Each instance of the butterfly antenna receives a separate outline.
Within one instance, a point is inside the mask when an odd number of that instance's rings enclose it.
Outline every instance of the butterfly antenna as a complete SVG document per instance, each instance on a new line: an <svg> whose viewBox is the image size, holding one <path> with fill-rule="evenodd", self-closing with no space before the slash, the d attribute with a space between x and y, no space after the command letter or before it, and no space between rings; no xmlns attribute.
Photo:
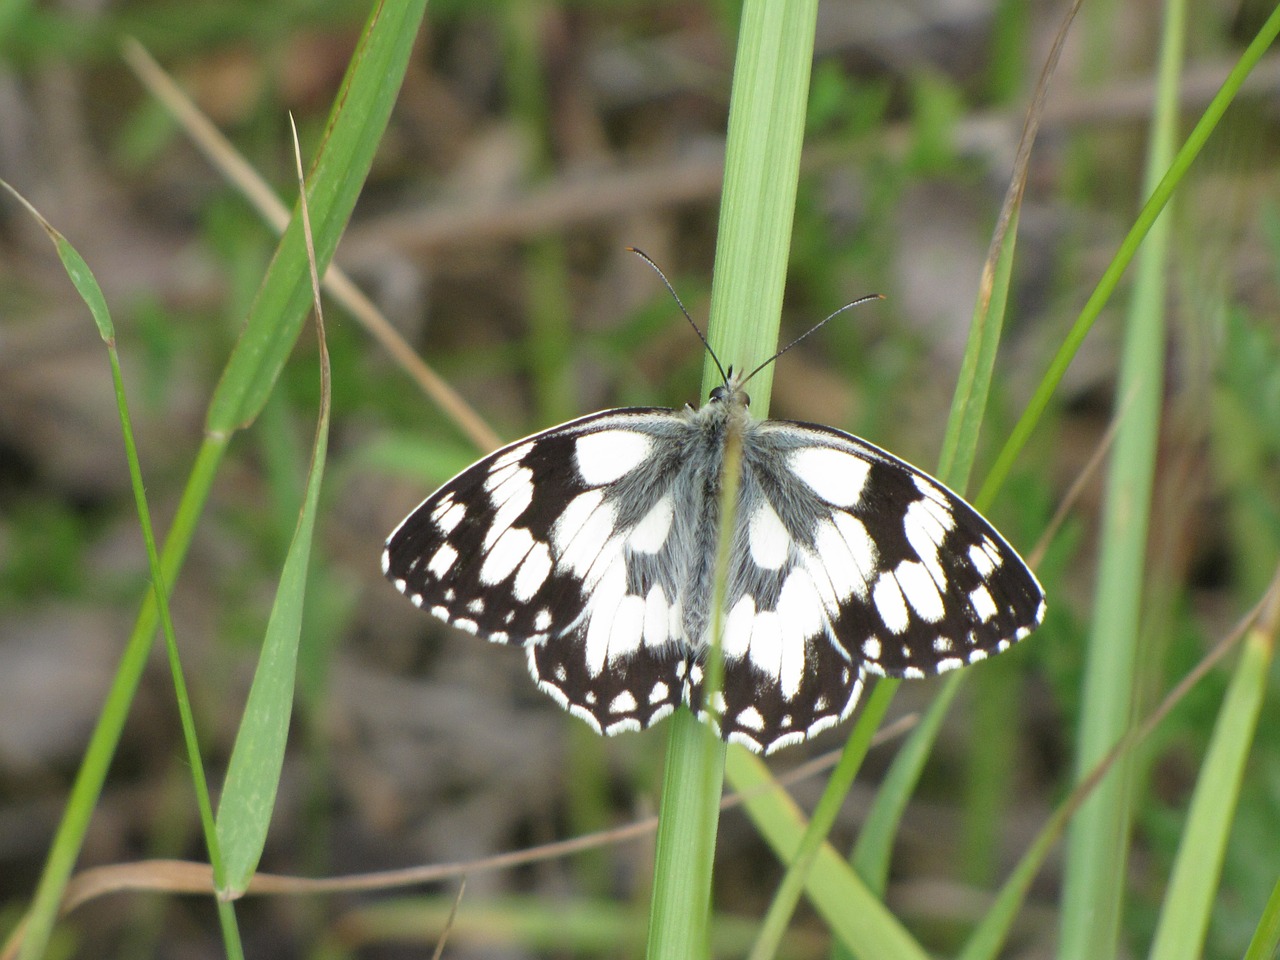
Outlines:
<svg viewBox="0 0 1280 960"><path fill-rule="evenodd" d="M741 381L741 385L745 385L748 381L768 365L774 362L795 346L820 329L830 321L841 314L853 308L868 302L885 299L884 294L871 294L846 304L834 311L825 318L794 339L756 367L745 377Z"/></svg>
<svg viewBox="0 0 1280 960"><path fill-rule="evenodd" d="M652 258L637 248L628 246L626 249L639 257L652 268L666 287L709 354L712 358L725 384L729 383L728 375L705 336L691 316L677 293L668 279Z"/></svg>

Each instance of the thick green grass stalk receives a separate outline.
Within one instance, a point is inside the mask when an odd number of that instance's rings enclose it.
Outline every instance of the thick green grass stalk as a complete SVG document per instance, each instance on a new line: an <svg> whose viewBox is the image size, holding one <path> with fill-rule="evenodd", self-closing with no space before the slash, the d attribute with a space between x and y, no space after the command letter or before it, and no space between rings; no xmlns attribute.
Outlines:
<svg viewBox="0 0 1280 960"><path fill-rule="evenodd" d="M1165 299L1171 219L1167 215L1155 221L1139 256L1126 326L1117 394L1126 407L1118 429L1107 481L1093 619L1086 656L1086 671L1076 758L1076 775L1082 778L1129 728L1135 708L1140 620L1150 509L1161 415L1165 345ZM1105 960L1116 955L1124 897L1134 771L1132 753L1124 755L1077 814L1068 834L1061 930L1060 956L1074 960ZM1148 149L1146 191L1153 192L1174 157L1178 115L1177 93L1185 38L1185 0L1167 0L1156 104Z"/></svg>
<svg viewBox="0 0 1280 960"><path fill-rule="evenodd" d="M730 108L724 187L719 224L708 337L720 358L739 369L749 369L775 350L788 258L816 19L816 0L779 4L766 0L749 0L743 7ZM651 959L705 956L712 870L724 760L724 744L711 731L683 709L673 717L657 838L648 955ZM771 370L767 368L752 382L753 410L758 417L767 413ZM710 356L704 366L704 397L720 380Z"/></svg>
<svg viewBox="0 0 1280 960"><path fill-rule="evenodd" d="M163 583L173 588L231 434L254 417L270 392L311 306L306 254L300 229L294 228L283 237L253 307L243 335L224 373L210 408L206 438L197 457L160 556ZM316 226L317 260L321 271L326 267L361 188L392 107L425 7L425 0L389 1L375 6L334 107L317 163L310 176L310 206ZM148 590L92 734L48 856L27 919L20 959L34 960L44 954L67 880L71 875L150 652L159 617L154 595Z"/></svg>

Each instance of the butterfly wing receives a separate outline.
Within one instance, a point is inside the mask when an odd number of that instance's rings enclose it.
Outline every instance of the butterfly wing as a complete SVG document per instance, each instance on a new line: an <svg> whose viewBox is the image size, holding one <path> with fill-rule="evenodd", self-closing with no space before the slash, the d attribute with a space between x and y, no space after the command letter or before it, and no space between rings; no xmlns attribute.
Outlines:
<svg viewBox="0 0 1280 960"><path fill-rule="evenodd" d="M382 561L387 578L418 607L458 628L527 650L529 668L542 690L604 734L648 726L672 711L685 697L687 651L680 642L676 588L643 548L663 541L672 521L668 488L679 461L665 441L689 427L675 412L662 408L631 408L594 414L510 444L472 465L427 498L389 537Z"/></svg>

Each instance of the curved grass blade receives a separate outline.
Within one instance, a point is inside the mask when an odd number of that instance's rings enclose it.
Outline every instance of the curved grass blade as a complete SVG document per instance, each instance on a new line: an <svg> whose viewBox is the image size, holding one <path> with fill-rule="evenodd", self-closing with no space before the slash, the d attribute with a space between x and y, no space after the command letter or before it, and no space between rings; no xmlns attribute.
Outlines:
<svg viewBox="0 0 1280 960"><path fill-rule="evenodd" d="M21 955L24 960L43 956L65 886L77 859L131 703L147 662L159 615L154 597L148 590L84 756L34 896ZM376 6L361 42L368 49L399 51L393 54L381 52L353 62L349 72L357 75L342 86L346 100L339 99L330 135L321 149L327 158L316 166L311 182L313 190L321 189L337 197L329 224L331 229L346 220L336 215L341 206L348 214L369 167L355 165L351 158L364 156L365 145L378 140L388 120L392 98L374 95L373 83L397 88L408 61L426 0ZM175 583L226 447L230 433L216 432L207 435L198 453L160 556L165 585ZM226 408L244 408L225 378L218 388ZM264 286L282 283L274 279L279 257L268 270ZM353 136L346 128L358 124L364 139ZM298 306L299 318L305 313L305 301ZM330 180L344 181L339 185L325 183Z"/></svg>
<svg viewBox="0 0 1280 960"><path fill-rule="evenodd" d="M314 229L316 266L324 274L367 176L399 88L427 0L383 0L375 5L354 53L323 136L323 142L308 176L307 200ZM233 432L251 422L261 410L293 348L311 304L307 254L299 218L295 215L280 241L267 276L254 301L245 326L215 392L207 417L207 430L215 435Z"/></svg>
<svg viewBox="0 0 1280 960"><path fill-rule="evenodd" d="M38 221L52 241L70 279L91 313L107 348L131 483L152 577L152 591L162 622L180 717L203 828L211 863L219 864L221 860L214 827L211 803L192 712L180 661L174 629L167 602L167 591L150 516L116 343L114 327L104 295L92 272L78 251L24 198L4 180L0 184L22 203ZM243 955L234 914L229 904L218 904L219 917L228 954L235 959ZM109 701L108 708L127 712L127 700ZM37 935L42 925L37 923Z"/></svg>
<svg viewBox="0 0 1280 960"><path fill-rule="evenodd" d="M1077 777L1085 775L1123 734L1132 722L1140 680L1139 630L1145 589L1146 553L1163 402L1166 334L1166 295L1172 220L1170 214L1153 221L1137 260L1132 294L1126 313L1117 395L1125 398L1125 416L1119 423L1107 473L1093 611L1087 647L1075 765ZM1063 957L1109 958L1118 954L1136 770L1133 755L1126 753L1079 810L1068 831L1060 924L1060 952ZM1170 0L1164 5L1157 101L1152 119L1143 191L1152 192L1171 163L1179 118L1177 92L1184 54L1186 27L1186 0Z"/></svg>
<svg viewBox="0 0 1280 960"><path fill-rule="evenodd" d="M861 960L926 960L928 955L883 903L850 868L848 864L828 843L819 846L805 880L806 896L828 927ZM763 760L737 745L728 751L726 769L729 778L743 797L743 804L760 834L782 862L792 862L800 850L807 827L806 817L786 791L778 789Z"/></svg>
<svg viewBox="0 0 1280 960"><path fill-rule="evenodd" d="M301 189L299 210L315 310L320 366L320 410L306 486L297 526L288 550L254 678L229 764L217 819L217 835L225 857L222 874L214 871L221 901L235 899L244 893L261 857L280 780L291 717L308 568L320 490L326 458L331 404L330 364L325 335L318 274L305 189ZM306 187L294 128L295 152L300 189Z"/></svg>

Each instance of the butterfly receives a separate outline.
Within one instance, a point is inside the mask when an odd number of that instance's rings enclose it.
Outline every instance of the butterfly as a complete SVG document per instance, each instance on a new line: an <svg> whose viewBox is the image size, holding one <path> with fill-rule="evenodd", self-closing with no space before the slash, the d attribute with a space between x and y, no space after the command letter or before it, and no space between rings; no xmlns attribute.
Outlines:
<svg viewBox="0 0 1280 960"><path fill-rule="evenodd" d="M700 409L624 408L590 414L514 442L472 464L429 496L389 536L382 558L383 572L417 607L463 631L525 648L530 674L544 692L603 735L647 728L686 704L729 740L764 754L804 740L850 716L869 675L916 679L978 662L1026 637L1045 617L1044 593L1032 572L996 530L958 495L913 466L849 433L812 423L752 419L745 384L763 365L744 378L720 368L723 382ZM721 612L722 686L709 704L704 696L726 438L732 433L740 440L741 466Z"/></svg>

